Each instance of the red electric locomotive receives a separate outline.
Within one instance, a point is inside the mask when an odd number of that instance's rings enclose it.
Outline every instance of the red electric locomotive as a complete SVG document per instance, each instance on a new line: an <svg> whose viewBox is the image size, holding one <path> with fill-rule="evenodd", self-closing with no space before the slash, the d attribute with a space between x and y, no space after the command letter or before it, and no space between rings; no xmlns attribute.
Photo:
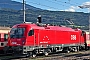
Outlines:
<svg viewBox="0 0 90 60"><path fill-rule="evenodd" d="M14 55L15 53L22 54L26 54L27 56L31 56L30 55L34 57L38 54L40 53L44 53L46 56L50 53L53 52L64 51L68 52L72 51L76 51L87 48L86 39L86 33L79 29L73 29L69 27L58 26L54 26L46 25L39 23L40 24L26 23L21 23L23 24L18 24L13 26L10 32L10 35L8 41L8 46L6 46L5 50L4 48L5 52L6 52L10 50L13 50Z"/></svg>
<svg viewBox="0 0 90 60"><path fill-rule="evenodd" d="M87 49L88 45L87 44L86 37L86 33L83 31L79 29L73 29L69 27L61 26L55 26L44 24L41 23L41 18L38 18L39 22L40 23L33 24L35 23L27 23L17 24L13 26L10 32L8 40L8 47L7 45L4 49L5 53L6 53L11 50L12 50L13 54L21 54L19 55L25 54L26 56L30 56L34 57L38 54L42 53L46 55L46 57L49 53L63 51L69 52L72 51L78 51L83 49Z"/></svg>

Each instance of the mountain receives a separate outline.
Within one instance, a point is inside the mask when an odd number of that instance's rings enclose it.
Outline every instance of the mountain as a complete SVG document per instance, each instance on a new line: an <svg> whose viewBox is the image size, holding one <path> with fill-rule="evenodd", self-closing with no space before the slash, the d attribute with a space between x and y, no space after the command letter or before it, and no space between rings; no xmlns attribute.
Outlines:
<svg viewBox="0 0 90 60"><path fill-rule="evenodd" d="M40 14L42 17L42 23L47 24L59 25L62 26L60 25L70 26L70 24L73 28L73 26L82 28L83 29L88 29L89 25L88 27L89 23L88 24L89 20L89 16L90 14L81 12L69 12L59 11L55 11L41 10L36 11L38 10L30 10L32 9L28 10L30 9L26 10L26 14L24 15L26 15L25 19L26 17L26 22L31 22L36 23L37 22L37 18ZM16 24L23 23L23 11L21 10L17 10L5 9L1 9L0 12L0 26L11 26L11 27ZM71 24L72 23L74 24Z"/></svg>
<svg viewBox="0 0 90 60"><path fill-rule="evenodd" d="M19 10L23 9L23 4L22 3L10 0L0 0L0 8L7 8L17 10ZM29 5L27 4L26 3L26 8L33 10L43 10Z"/></svg>

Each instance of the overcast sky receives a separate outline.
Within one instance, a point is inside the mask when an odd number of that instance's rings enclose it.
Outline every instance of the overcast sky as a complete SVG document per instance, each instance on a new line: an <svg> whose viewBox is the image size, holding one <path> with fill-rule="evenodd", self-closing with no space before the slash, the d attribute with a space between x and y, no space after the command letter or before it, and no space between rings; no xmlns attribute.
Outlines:
<svg viewBox="0 0 90 60"><path fill-rule="evenodd" d="M65 11L78 12L82 12L89 13L90 11L90 0L25 0L27 4L28 4L35 7L48 10L57 11ZM12 0L15 1L21 2L24 0ZM77 6L80 6L84 8L80 8Z"/></svg>

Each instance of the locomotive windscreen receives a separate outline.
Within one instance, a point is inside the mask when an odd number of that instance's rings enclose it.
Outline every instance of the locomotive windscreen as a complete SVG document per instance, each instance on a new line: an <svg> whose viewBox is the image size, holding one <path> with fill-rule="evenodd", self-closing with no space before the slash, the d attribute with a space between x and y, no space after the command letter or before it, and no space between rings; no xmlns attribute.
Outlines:
<svg viewBox="0 0 90 60"><path fill-rule="evenodd" d="M19 28L12 28L10 32L10 38L22 38L24 34L25 28L17 27Z"/></svg>

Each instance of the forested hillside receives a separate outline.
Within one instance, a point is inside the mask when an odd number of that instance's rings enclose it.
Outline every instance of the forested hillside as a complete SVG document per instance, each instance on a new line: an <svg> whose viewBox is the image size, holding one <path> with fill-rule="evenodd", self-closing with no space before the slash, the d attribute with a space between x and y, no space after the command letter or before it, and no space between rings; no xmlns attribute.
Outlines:
<svg viewBox="0 0 90 60"><path fill-rule="evenodd" d="M40 15L42 16L42 23L57 25L66 25L66 26L70 25L79 26L83 26L82 29L88 29L89 15L88 13L76 12L68 12L58 11L54 11L40 10L35 10L37 11L33 10L26 10L26 21L28 22L32 22L36 23L37 19L37 16ZM23 11L21 10L17 10L5 9L1 9L0 12L0 25L11 26L13 26L15 24L22 23L23 21ZM75 23L74 24L70 24L68 21Z"/></svg>

